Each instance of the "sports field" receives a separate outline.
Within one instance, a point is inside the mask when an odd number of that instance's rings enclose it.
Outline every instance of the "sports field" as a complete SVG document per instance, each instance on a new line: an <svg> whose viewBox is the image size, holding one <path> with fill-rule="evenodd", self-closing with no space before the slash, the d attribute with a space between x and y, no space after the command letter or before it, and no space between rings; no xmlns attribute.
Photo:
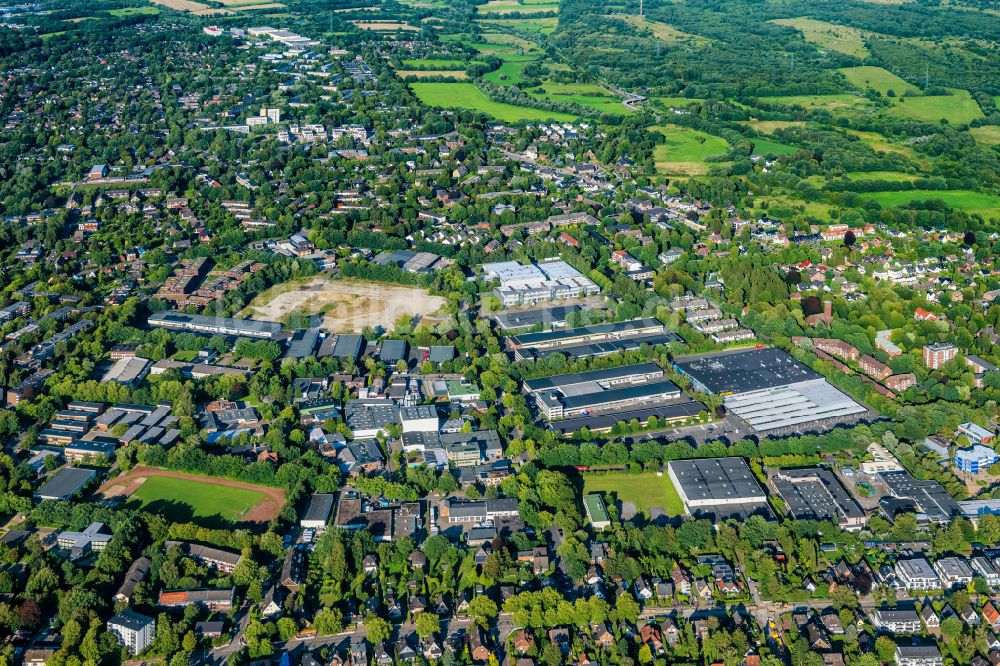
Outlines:
<svg viewBox="0 0 1000 666"><path fill-rule="evenodd" d="M770 22L798 30L806 41L814 43L823 48L862 59L868 56L869 52L864 43L863 34L860 30L853 28L804 17L785 19L777 19Z"/></svg>
<svg viewBox="0 0 1000 666"><path fill-rule="evenodd" d="M583 494L600 493L613 495L619 501L634 501L638 509L648 516L651 508L661 508L668 516L684 515L683 503L667 475L657 476L655 472L648 472L637 474L631 474L624 472L588 472L583 475ZM614 500L606 495L605 502L609 504Z"/></svg>
<svg viewBox="0 0 1000 666"><path fill-rule="evenodd" d="M907 92L918 92L917 88L911 84L881 67L867 66L840 68L839 70L851 84L861 89L870 88L884 95L892 91L897 95Z"/></svg>
<svg viewBox="0 0 1000 666"><path fill-rule="evenodd" d="M240 315L270 321L283 321L293 314L324 314L322 329L333 332L360 332L367 326L390 329L401 316L419 316L426 320L433 319L445 304L445 298L431 295L424 289L394 284L345 279L337 280L319 275L311 278L290 281L271 288L256 297Z"/></svg>
<svg viewBox="0 0 1000 666"><path fill-rule="evenodd" d="M890 114L906 117L925 122L938 122L944 119L953 124L963 124L984 116L979 106L967 90L951 89L951 95L943 96L929 96L907 97L898 98L895 106L889 109Z"/></svg>
<svg viewBox="0 0 1000 666"><path fill-rule="evenodd" d="M427 82L410 84L412 90L421 101L430 106L445 108L459 108L482 112L490 115L499 120L506 122L549 120L568 121L576 120L574 115L495 102L488 97L474 83L453 83Z"/></svg>
<svg viewBox="0 0 1000 666"><path fill-rule="evenodd" d="M668 125L651 128L666 136L666 141L654 147L654 159L658 170L668 174L685 175L694 175L706 173L708 169L705 159L712 156L724 154L728 149L728 143L722 138L692 129L680 126Z"/></svg>
<svg viewBox="0 0 1000 666"><path fill-rule="evenodd" d="M96 493L103 499L128 497L127 506L159 514L174 522L194 522L208 527L223 528L243 524L265 524L278 515L285 501L282 490L222 479L150 468L140 466L105 483Z"/></svg>

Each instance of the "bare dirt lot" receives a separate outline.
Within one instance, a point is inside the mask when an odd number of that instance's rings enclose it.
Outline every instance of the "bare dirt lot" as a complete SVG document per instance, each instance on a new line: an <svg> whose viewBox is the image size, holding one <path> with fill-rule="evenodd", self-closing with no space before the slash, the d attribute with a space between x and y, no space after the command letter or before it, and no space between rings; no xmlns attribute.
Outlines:
<svg viewBox="0 0 1000 666"><path fill-rule="evenodd" d="M324 276L316 276L303 281L292 281L276 286L257 297L241 314L256 319L281 322L293 313L325 315L321 328L331 332L360 332L367 326L389 330L401 316L419 316L423 321L440 319L439 312L446 302L444 298L431 295L423 288L347 279L337 280Z"/></svg>
<svg viewBox="0 0 1000 666"><path fill-rule="evenodd" d="M199 522L206 522L198 519L208 517L248 525L264 525L279 515L285 503L284 492L280 489L249 484L216 477L208 477L148 467L139 466L124 474L109 480L96 491L95 498L102 500L131 497L144 483L153 478L173 480L176 498L171 498L171 504L188 504L193 519ZM247 502L247 497L260 498L248 510L237 510L242 502ZM161 502L151 502L151 510L156 511ZM210 498L207 494L211 488L215 489Z"/></svg>

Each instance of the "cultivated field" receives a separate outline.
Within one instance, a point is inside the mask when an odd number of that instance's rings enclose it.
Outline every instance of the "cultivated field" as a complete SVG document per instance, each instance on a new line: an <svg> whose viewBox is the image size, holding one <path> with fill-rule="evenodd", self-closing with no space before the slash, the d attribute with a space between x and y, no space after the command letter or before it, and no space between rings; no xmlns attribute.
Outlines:
<svg viewBox="0 0 1000 666"><path fill-rule="evenodd" d="M405 22L386 21L351 21L357 28L366 30L391 32L392 31L417 31L420 29Z"/></svg>
<svg viewBox="0 0 1000 666"><path fill-rule="evenodd" d="M658 476L653 472L634 474L623 472L591 472L583 474L584 487L583 491L584 495L591 493L613 494L618 501L633 501L639 510L648 516L651 509L658 508L668 515L675 516L684 514L683 504L672 483L666 475ZM605 496L605 502L610 504L613 498Z"/></svg>
<svg viewBox="0 0 1000 666"><path fill-rule="evenodd" d="M210 9L208 5L190 0L150 0L153 2L167 8L182 11L195 12Z"/></svg>
<svg viewBox="0 0 1000 666"><path fill-rule="evenodd" d="M803 17L787 19L778 19L770 22L795 29L802 33L804 39L827 49L862 59L870 55L864 43L863 34L860 30L853 28Z"/></svg>
<svg viewBox="0 0 1000 666"><path fill-rule="evenodd" d="M258 296L241 314L257 319L276 321L286 320L290 314L324 314L323 329L333 332L360 332L366 326L390 329L401 316L419 316L423 319L434 319L445 303L445 298L431 295L421 288L356 280L334 280L324 276L317 276L303 280L296 280L278 285Z"/></svg>
<svg viewBox="0 0 1000 666"><path fill-rule="evenodd" d="M107 482L97 490L97 496L101 499L128 498L127 505L162 515L175 522L193 522L215 528L231 527L240 524L264 525L277 516L285 503L283 490L221 479L139 466Z"/></svg>
<svg viewBox="0 0 1000 666"><path fill-rule="evenodd" d="M492 100L473 83L451 83L427 82L411 84L412 90L425 105L447 108L459 108L483 112L505 122L515 122L523 120L548 120L569 121L576 120L573 115L496 102Z"/></svg>
<svg viewBox="0 0 1000 666"><path fill-rule="evenodd" d="M669 125L651 128L661 132L667 140L654 148L654 158L657 169L667 174L684 175L694 175L706 173L708 169L705 159L711 156L723 154L728 150L728 143L722 138L685 127Z"/></svg>

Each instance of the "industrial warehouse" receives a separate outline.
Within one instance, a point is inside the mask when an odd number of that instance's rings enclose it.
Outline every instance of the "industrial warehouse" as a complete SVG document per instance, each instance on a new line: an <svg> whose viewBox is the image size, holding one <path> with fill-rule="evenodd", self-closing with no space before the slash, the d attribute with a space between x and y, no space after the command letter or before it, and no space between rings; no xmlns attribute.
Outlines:
<svg viewBox="0 0 1000 666"><path fill-rule="evenodd" d="M676 400L681 397L681 391L676 385L664 378L663 370L653 362L529 380L524 380L524 392L533 398L538 409L547 419L552 420L622 409L637 406L647 406Z"/></svg>
<svg viewBox="0 0 1000 666"><path fill-rule="evenodd" d="M824 421L830 425L845 418L865 413L867 409L828 383L822 376L808 368L783 351L775 348L756 348L747 350L696 357L678 358L674 365L677 371L689 377L696 390L723 396L725 407L760 433L784 428L797 428Z"/></svg>
<svg viewBox="0 0 1000 666"><path fill-rule="evenodd" d="M565 262L557 258L553 258L527 265L512 261L484 264L482 268L485 279L499 281L499 287L493 292L505 307L596 295L600 293L598 285Z"/></svg>
<svg viewBox="0 0 1000 666"><path fill-rule="evenodd" d="M687 513L697 518L709 518L720 521L730 518L744 519L752 515L762 515L769 518L774 518L767 503L766 494L742 458L731 457L711 459L679 460L668 462L668 474L682 500Z"/></svg>
<svg viewBox="0 0 1000 666"><path fill-rule="evenodd" d="M866 524L866 516L860 505L850 494L832 470L822 467L808 467L776 470L770 480L771 484L785 503L791 516L796 519L827 520L836 521L843 530L859 530Z"/></svg>
<svg viewBox="0 0 1000 666"><path fill-rule="evenodd" d="M644 318L634 320L510 336L506 340L507 349L514 353L515 360L534 360L555 353L560 353L574 359L602 356L623 351L638 349L643 345L661 345L682 341L676 334L670 331L656 318Z"/></svg>

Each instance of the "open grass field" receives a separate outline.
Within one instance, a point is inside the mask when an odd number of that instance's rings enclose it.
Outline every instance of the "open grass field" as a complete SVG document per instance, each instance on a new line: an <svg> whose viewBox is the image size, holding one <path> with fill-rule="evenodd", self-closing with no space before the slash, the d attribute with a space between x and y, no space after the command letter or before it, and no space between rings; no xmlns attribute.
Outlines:
<svg viewBox="0 0 1000 666"><path fill-rule="evenodd" d="M476 10L481 14L494 14L501 15L514 13L516 12L525 15L550 12L558 12L559 8L558 2L519 3L514 0L490 0L486 4L478 5Z"/></svg>
<svg viewBox="0 0 1000 666"><path fill-rule="evenodd" d="M651 509L656 508L662 509L664 513L670 516L684 515L683 503L667 475L657 476L655 472L632 474L624 472L591 472L583 474L583 494L600 493L605 494L605 503L610 504L614 501L610 495L619 501L633 501L637 508L648 516Z"/></svg>
<svg viewBox="0 0 1000 666"><path fill-rule="evenodd" d="M567 84L551 82L545 82L540 87L528 91L529 95L558 102L576 104L592 108L601 113L608 114L627 114L633 112L623 106L620 99L612 95L596 84L575 83Z"/></svg>
<svg viewBox="0 0 1000 666"><path fill-rule="evenodd" d="M996 125L984 125L984 126L972 128L969 131L970 133L980 145L989 146L1000 145L1000 126Z"/></svg>
<svg viewBox="0 0 1000 666"><path fill-rule="evenodd" d="M847 94L830 94L828 95L804 95L760 97L760 102L768 104L791 106L800 106L806 109L824 109L834 112L841 112L860 111L871 104L865 97Z"/></svg>
<svg viewBox="0 0 1000 666"><path fill-rule="evenodd" d="M989 218L1000 217L1000 196L967 190L950 190L946 191L932 190L911 190L909 191L896 191L861 193L860 196L877 202L884 207L892 207L909 203L913 201L936 200L944 201L949 207L972 213L977 213Z"/></svg>
<svg viewBox="0 0 1000 666"><path fill-rule="evenodd" d="M888 110L891 114L925 122L939 122L944 119L953 124L962 124L983 117L982 110L967 90L950 89L951 95L941 96L902 97L897 99L895 106Z"/></svg>
<svg viewBox="0 0 1000 666"><path fill-rule="evenodd" d="M483 112L505 122L548 120L569 121L576 120L573 115L495 102L472 83L450 83L428 82L411 84L412 90L423 103L432 106L444 108L460 108Z"/></svg>
<svg viewBox="0 0 1000 666"><path fill-rule="evenodd" d="M480 36L488 43L493 44L513 46L525 50L537 50L537 46L532 42L518 36L505 33L497 33L485 32Z"/></svg>
<svg viewBox="0 0 1000 666"><path fill-rule="evenodd" d="M277 516L285 502L283 490L211 477L202 476L139 466L107 482L98 489L97 495L104 499L127 497L126 505L159 514L174 522L194 522L211 528L225 528L243 524L263 525Z"/></svg>
<svg viewBox="0 0 1000 666"><path fill-rule="evenodd" d="M864 43L863 32L857 29L804 17L785 19L777 19L770 22L792 28L802 33L804 39L826 49L863 59L870 54Z"/></svg>
<svg viewBox="0 0 1000 666"><path fill-rule="evenodd" d="M515 85L525 82L523 71L528 61L517 60L513 61L506 61L497 69L482 76L483 80L499 85Z"/></svg>
<svg viewBox="0 0 1000 666"><path fill-rule="evenodd" d="M616 14L607 16L610 18L622 20L631 25L643 30L651 32L653 36L667 44L690 44L696 46L704 46L712 41L705 37L684 32L666 23L651 20L635 15Z"/></svg>
<svg viewBox="0 0 1000 666"><path fill-rule="evenodd" d="M759 120L751 120L747 121L739 121L743 124L749 126L760 133L769 134L779 130L795 127L804 127L806 123L803 121Z"/></svg>
<svg viewBox="0 0 1000 666"><path fill-rule="evenodd" d="M481 21L484 28L488 30L489 26L493 25L511 28L517 28L529 32L548 35L555 31L558 25L558 17L542 17L537 18L485 19Z"/></svg>
<svg viewBox="0 0 1000 666"><path fill-rule="evenodd" d="M464 70L397 70L397 75L403 78L411 76L420 79L424 78L445 77L451 78L457 80L464 80L468 79L468 73Z"/></svg>
<svg viewBox="0 0 1000 666"><path fill-rule="evenodd" d="M650 99L660 103L669 108L685 108L692 104L698 103L702 101L701 99L680 97L673 97L655 96L650 98Z"/></svg>
<svg viewBox="0 0 1000 666"><path fill-rule="evenodd" d="M692 129L678 126L668 125L651 128L666 136L666 142L654 147L654 158L657 170L674 175L696 175L706 173L709 166L704 162L707 157L723 154L728 150L729 144L722 138Z"/></svg>
<svg viewBox="0 0 1000 666"><path fill-rule="evenodd" d="M158 7L150 6L144 6L140 7L129 7L109 10L109 14L116 17L122 17L147 14L148 15L156 14L160 11Z"/></svg>
<svg viewBox="0 0 1000 666"><path fill-rule="evenodd" d="M761 156L770 154L778 155L793 154L797 149L796 147L765 139L755 138L752 139L753 149L752 154Z"/></svg>
<svg viewBox="0 0 1000 666"><path fill-rule="evenodd" d="M358 280L335 280L321 275L277 285L257 296L241 315L268 321L283 321L293 314L324 314L322 328L332 332L360 332L366 327L390 329L401 316L419 316L423 319L433 320L445 303L445 298L431 295L422 288Z"/></svg>
<svg viewBox="0 0 1000 666"><path fill-rule="evenodd" d="M845 130L847 133L857 137L867 145L877 152L891 152L898 153L913 158L918 156L910 146L903 145L893 142L888 138L882 134L875 132L871 132L856 130Z"/></svg>
<svg viewBox="0 0 1000 666"><path fill-rule="evenodd" d="M423 58L421 59L406 59L400 61L405 68L412 69L443 70L462 68L466 67L466 61L459 59L452 59L444 58L440 59L434 58Z"/></svg>
<svg viewBox="0 0 1000 666"><path fill-rule="evenodd" d="M891 91L898 95L907 92L918 92L918 88L881 67L867 66L840 68L839 70L851 84L856 86L860 89L871 88L884 95Z"/></svg>

